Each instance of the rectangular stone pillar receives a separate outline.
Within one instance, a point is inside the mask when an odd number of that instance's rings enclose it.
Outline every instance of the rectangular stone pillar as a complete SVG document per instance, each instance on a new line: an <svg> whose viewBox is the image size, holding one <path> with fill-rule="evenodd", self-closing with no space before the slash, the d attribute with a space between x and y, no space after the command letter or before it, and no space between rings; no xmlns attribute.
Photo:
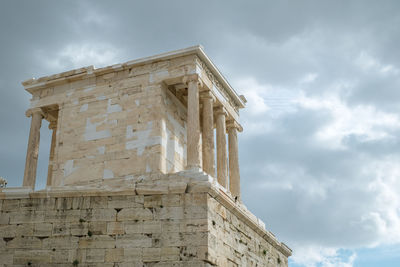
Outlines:
<svg viewBox="0 0 400 267"><path fill-rule="evenodd" d="M214 99L210 91L206 91L201 94L201 99L203 107L202 118L202 154L203 170L211 176L215 177L215 157L214 134L214 126L213 111L213 107Z"/></svg>
<svg viewBox="0 0 400 267"><path fill-rule="evenodd" d="M226 139L226 112L223 107L219 107L216 111L216 130L217 152L217 179L219 184L226 188L228 184L227 178L227 162Z"/></svg>
<svg viewBox="0 0 400 267"><path fill-rule="evenodd" d="M24 175L23 186L30 187L34 189L36 180L36 176L38 156L39 149L40 135L40 129L43 117L43 113L40 108L36 108L28 111L26 115L29 117L32 117L31 122L30 132L28 142L28 146L27 151L25 168Z"/></svg>

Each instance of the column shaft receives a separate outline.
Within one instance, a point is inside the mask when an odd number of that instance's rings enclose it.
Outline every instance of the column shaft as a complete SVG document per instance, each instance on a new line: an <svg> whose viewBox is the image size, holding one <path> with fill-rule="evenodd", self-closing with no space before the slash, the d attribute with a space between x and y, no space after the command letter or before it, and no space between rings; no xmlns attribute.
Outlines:
<svg viewBox="0 0 400 267"><path fill-rule="evenodd" d="M229 154L229 176L230 191L233 196L236 197L240 198L240 173L239 169L238 150L237 129L237 128L233 126L229 126L228 129Z"/></svg>
<svg viewBox="0 0 400 267"><path fill-rule="evenodd" d="M226 139L226 112L222 109L224 108L220 108L217 112L216 121L216 128L217 150L217 177L219 184L220 184L226 188L227 188L227 162Z"/></svg>
<svg viewBox="0 0 400 267"><path fill-rule="evenodd" d="M202 120L202 148L203 170L210 175L214 177L215 175L215 161L214 148L215 150L214 141L214 133L213 110L213 99L209 91L207 95L203 96L202 101L203 105Z"/></svg>
<svg viewBox="0 0 400 267"><path fill-rule="evenodd" d="M48 173L46 186L51 186L52 184L52 174L53 170L54 158L56 143L56 137L57 129L56 127L51 125L53 123L50 123L49 127L52 131L52 135L50 153L49 158Z"/></svg>
<svg viewBox="0 0 400 267"><path fill-rule="evenodd" d="M40 129L42 121L43 115L41 110L36 110L32 112L30 132L28 142L28 146L27 151L25 168L24 175L23 186L26 186L34 188L35 186L38 155L39 148L40 134Z"/></svg>
<svg viewBox="0 0 400 267"><path fill-rule="evenodd" d="M188 80L188 101L187 136L187 168L200 168L200 134L199 101L199 81L193 77Z"/></svg>

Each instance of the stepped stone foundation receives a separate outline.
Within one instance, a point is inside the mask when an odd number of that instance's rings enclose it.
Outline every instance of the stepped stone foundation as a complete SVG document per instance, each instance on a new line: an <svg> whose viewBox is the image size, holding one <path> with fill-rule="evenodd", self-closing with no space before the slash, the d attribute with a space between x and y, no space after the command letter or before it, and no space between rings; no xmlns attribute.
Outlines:
<svg viewBox="0 0 400 267"><path fill-rule="evenodd" d="M25 88L32 96L31 105L26 115L32 118L26 160L23 187L0 188L0 266L287 266L291 250L266 229L264 223L250 212L243 204L240 191L240 174L238 158L238 132L243 131L239 121L239 110L245 106L245 98L237 94L199 46L189 48L99 69L89 67L22 82ZM40 139L40 130L43 118L48 121L52 136L46 189L35 190L37 163Z"/></svg>

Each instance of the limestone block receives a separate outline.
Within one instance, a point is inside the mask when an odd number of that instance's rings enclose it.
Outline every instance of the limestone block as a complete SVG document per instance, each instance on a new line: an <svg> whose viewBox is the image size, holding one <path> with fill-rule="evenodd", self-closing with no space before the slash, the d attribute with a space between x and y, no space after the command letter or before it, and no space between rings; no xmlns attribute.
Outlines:
<svg viewBox="0 0 400 267"><path fill-rule="evenodd" d="M187 183L185 182L174 182L176 183L171 183L168 185L169 193L173 194L178 193L176 194L181 194L185 193L185 192L187 188Z"/></svg>
<svg viewBox="0 0 400 267"><path fill-rule="evenodd" d="M28 223L26 224L18 224L17 227L16 232L16 236L22 237L23 236L33 236L34 230L34 226L35 224Z"/></svg>
<svg viewBox="0 0 400 267"><path fill-rule="evenodd" d="M92 232L92 234L97 235L105 235L107 232L107 222L102 222L93 221L89 222L88 230Z"/></svg>
<svg viewBox="0 0 400 267"><path fill-rule="evenodd" d="M6 238L15 237L16 235L16 233L17 225L0 225L0 238Z"/></svg>
<svg viewBox="0 0 400 267"><path fill-rule="evenodd" d="M137 208L142 207L143 202L136 202L139 200L138 196L133 195L129 195L127 196L114 196L109 198L108 201L108 208L121 208L119 209L126 208Z"/></svg>
<svg viewBox="0 0 400 267"><path fill-rule="evenodd" d="M177 194L170 194L166 195L162 195L161 198L161 202L162 206L168 207L173 206L180 206L181 204L181 196L183 195Z"/></svg>
<svg viewBox="0 0 400 267"><path fill-rule="evenodd" d="M151 183L147 184L139 183L141 184L137 184L136 189L137 194L144 195L166 194L168 194L169 190L169 188L167 184L159 184L155 186L155 185Z"/></svg>
<svg viewBox="0 0 400 267"><path fill-rule="evenodd" d="M44 211L26 210L28 211L20 212L21 211L10 212L10 224L15 224L20 223L18 224L25 223L37 223L44 222L45 220L45 211Z"/></svg>
<svg viewBox="0 0 400 267"><path fill-rule="evenodd" d="M91 249L96 249L105 248L103 249L110 248L114 248L115 246L115 238L111 237L107 235L92 235L94 236L79 239L79 247L80 249L84 248Z"/></svg>
<svg viewBox="0 0 400 267"><path fill-rule="evenodd" d="M53 198L28 198L26 199L21 199L20 202L20 210L43 210L52 209L54 206L55 199Z"/></svg>
<svg viewBox="0 0 400 267"><path fill-rule="evenodd" d="M9 199L5 201L4 202L2 206L2 210L3 212L8 211L14 211L19 209L20 201L20 199Z"/></svg>
<svg viewBox="0 0 400 267"><path fill-rule="evenodd" d="M159 221L144 221L143 226L143 233L161 233L161 222Z"/></svg>
<svg viewBox="0 0 400 267"><path fill-rule="evenodd" d="M60 198L55 198L55 208L58 210L65 210L72 209L73 205L73 198L62 197Z"/></svg>
<svg viewBox="0 0 400 267"><path fill-rule="evenodd" d="M66 236L55 236L57 237L43 239L42 243L42 247L46 249L54 249L52 248L61 249L74 249L78 248L78 243L79 239L78 237Z"/></svg>
<svg viewBox="0 0 400 267"><path fill-rule="evenodd" d="M180 232L181 230L181 220L162 220L162 231L163 233L174 232Z"/></svg>
<svg viewBox="0 0 400 267"><path fill-rule="evenodd" d="M8 224L10 220L10 215L9 213L1 212L0 213L0 225Z"/></svg>
<svg viewBox="0 0 400 267"><path fill-rule="evenodd" d="M122 262L124 258L124 249L122 248L115 248L111 249L107 249L105 255L105 262Z"/></svg>
<svg viewBox="0 0 400 267"><path fill-rule="evenodd" d="M89 263L100 263L104 262L105 258L106 249L95 249L91 248L93 249L86 249L86 256L85 261Z"/></svg>
<svg viewBox="0 0 400 267"><path fill-rule="evenodd" d="M206 206L186 206L184 210L185 214L189 214L190 216L188 217L195 219L206 219L208 216L208 210Z"/></svg>
<svg viewBox="0 0 400 267"><path fill-rule="evenodd" d="M164 247L162 248L161 249L161 261L178 261L180 258L180 248L178 247Z"/></svg>
<svg viewBox="0 0 400 267"><path fill-rule="evenodd" d="M53 224L51 223L39 223L34 225L34 236L50 236L52 233L53 228Z"/></svg>
<svg viewBox="0 0 400 267"><path fill-rule="evenodd" d="M149 208L160 207L162 204L162 195L147 195L149 196L144 196L144 207Z"/></svg>
<svg viewBox="0 0 400 267"><path fill-rule="evenodd" d="M161 257L161 248L143 248L143 262L153 262L160 261Z"/></svg>
<svg viewBox="0 0 400 267"><path fill-rule="evenodd" d="M70 225L65 223L55 223L53 224L52 235L55 236L63 236L70 235Z"/></svg>
<svg viewBox="0 0 400 267"><path fill-rule="evenodd" d="M0 251L0 257L2 266L12 265L13 264L13 260L14 256L12 252L8 251ZM0 244L0 248L2 248L1 246Z"/></svg>
<svg viewBox="0 0 400 267"><path fill-rule="evenodd" d="M51 259L48 255L47 251L37 250L16 250L14 254L14 258L13 263L16 264L26 265L37 264L50 263Z"/></svg>
<svg viewBox="0 0 400 267"><path fill-rule="evenodd" d="M117 221L121 221L138 220L149 220L153 219L153 215L152 211L146 208L124 208L126 209L122 209L117 215Z"/></svg>
<svg viewBox="0 0 400 267"><path fill-rule="evenodd" d="M124 223L122 222L108 222L107 225L107 234L111 235L124 234L125 232L124 227Z"/></svg>
<svg viewBox="0 0 400 267"><path fill-rule="evenodd" d="M204 218L205 219L189 219L183 220L180 224L180 231L183 232L202 232L200 231L206 232L208 229L208 219Z"/></svg>
<svg viewBox="0 0 400 267"><path fill-rule="evenodd" d="M208 236L206 232L191 232L187 233L182 233L182 235L184 242L187 246L198 246L205 245L207 244Z"/></svg>
<svg viewBox="0 0 400 267"><path fill-rule="evenodd" d="M137 262L142 261L142 248L124 248L124 262ZM128 266L133 266L131 265L130 265Z"/></svg>
<svg viewBox="0 0 400 267"><path fill-rule="evenodd" d="M52 265L55 263L61 264L64 263L69 263L73 262L76 258L77 257L71 257L72 255L70 254L72 254L70 250L58 250L56 249L55 251L51 250L52 251L47 251L49 258L51 259L50 262L53 263Z"/></svg>
<svg viewBox="0 0 400 267"><path fill-rule="evenodd" d="M126 235L119 237L116 241L116 247L119 248L148 248L152 246L152 240L151 235L139 234L126 234Z"/></svg>
<svg viewBox="0 0 400 267"><path fill-rule="evenodd" d="M177 232L168 232L162 234L161 242L161 246L164 247L176 247L183 246L187 245L184 243L183 237L183 233Z"/></svg>
<svg viewBox="0 0 400 267"><path fill-rule="evenodd" d="M42 244L41 240L37 238L33 237L16 237L11 240L7 242L6 243L6 248L9 249L17 249L15 248L22 249L40 249Z"/></svg>
<svg viewBox="0 0 400 267"><path fill-rule="evenodd" d="M116 219L116 215L117 213L115 209L91 209L87 210L81 210L80 217L81 218L82 218L89 221L97 221L95 222L104 221L115 221Z"/></svg>
<svg viewBox="0 0 400 267"><path fill-rule="evenodd" d="M78 222L81 217L81 211L79 210L49 210L45 212L45 216L44 217L46 222Z"/></svg>
<svg viewBox="0 0 400 267"><path fill-rule="evenodd" d="M125 221L124 224L124 230L126 234L130 234L143 233L143 221L136 220L134 221Z"/></svg>
<svg viewBox="0 0 400 267"><path fill-rule="evenodd" d="M71 223L69 224L70 230L71 235L76 236L82 236L87 234L89 230L88 229L88 223L83 221L79 223ZM92 234L94 231L97 235L99 231L96 231L92 230Z"/></svg>
<svg viewBox="0 0 400 267"><path fill-rule="evenodd" d="M180 206L181 207L165 207L155 210L155 214L154 215L156 219L163 219L161 220L170 219L183 219L184 217L184 208Z"/></svg>
<svg viewBox="0 0 400 267"><path fill-rule="evenodd" d="M204 193L193 193L189 194L186 194L182 195L183 199L183 200L185 203L185 205L194 206L207 206L207 204L208 194Z"/></svg>
<svg viewBox="0 0 400 267"><path fill-rule="evenodd" d="M73 198L72 209L88 209L90 206L90 197L75 197Z"/></svg>

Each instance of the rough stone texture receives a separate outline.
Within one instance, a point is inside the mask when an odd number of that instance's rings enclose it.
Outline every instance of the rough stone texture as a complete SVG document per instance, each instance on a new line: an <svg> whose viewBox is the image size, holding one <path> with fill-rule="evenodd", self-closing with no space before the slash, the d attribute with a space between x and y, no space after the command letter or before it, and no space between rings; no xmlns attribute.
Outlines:
<svg viewBox="0 0 400 267"><path fill-rule="evenodd" d="M209 240L208 240L210 259L219 266L288 266L287 256L278 250L261 235L255 231L231 212L214 198L209 197L208 201L209 221L211 221L209 229Z"/></svg>
<svg viewBox="0 0 400 267"><path fill-rule="evenodd" d="M158 172L171 173L185 170L187 163L187 150L189 149L195 162L192 167L202 167L199 119L199 92L208 91L216 100L215 105L227 110L227 119L238 122L239 118L238 110L244 107L243 101L219 74L218 69L210 70L209 67L215 68L206 56L198 46L187 50L173 52L171 56L158 55L153 59L144 59L137 62L129 62L98 69L91 67L83 68L23 82L24 87L32 96L29 113L33 110L41 110L45 117L53 126L54 131L51 158L49 163L48 186L57 186L83 184L96 180L118 178L130 178L135 175ZM196 85L194 102L188 106L188 85ZM191 134L189 139L194 138L193 148L187 147L187 131L191 129L189 121L193 124L195 134ZM36 167L36 161L29 157L26 162L30 166ZM29 173L27 178L36 181L35 173ZM36 149L28 149L28 154L33 153ZM197 118L188 118L188 114L193 114ZM37 125L33 134L38 136Z"/></svg>
<svg viewBox="0 0 400 267"><path fill-rule="evenodd" d="M205 256L207 244L207 202L204 193L198 194L140 195L106 196L59 197L1 200L4 206L0 214L2 218L0 226L0 252L1 266L27 266L31 264L35 266L72 266L74 261L78 261L80 266L108 266L107 264L121 263L125 266L144 266L169 266L177 262L179 266L185 266L189 262L194 266L208 266L203 260Z"/></svg>
<svg viewBox="0 0 400 267"><path fill-rule="evenodd" d="M287 258L291 251L263 228L263 224L240 203L235 203L231 195L226 194L213 178L205 174L191 171L168 175L147 176L133 188L121 181L120 187L109 187L105 184L80 187L62 187L27 193L22 191L19 195L15 191L10 193L4 188L0 194L0 252L1 266L73 266L74 260L81 266L142 266L287 266ZM114 178L114 185L119 182ZM148 192L144 188L152 188Z"/></svg>

